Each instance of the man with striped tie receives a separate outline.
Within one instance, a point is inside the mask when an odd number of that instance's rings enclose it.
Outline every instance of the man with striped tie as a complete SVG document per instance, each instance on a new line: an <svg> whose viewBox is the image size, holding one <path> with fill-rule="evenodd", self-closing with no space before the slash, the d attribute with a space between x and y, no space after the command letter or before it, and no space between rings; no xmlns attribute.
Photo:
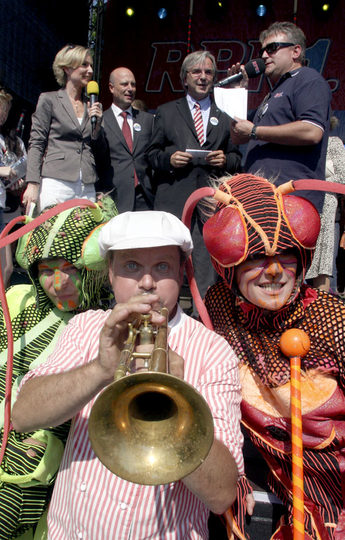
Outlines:
<svg viewBox="0 0 345 540"><path fill-rule="evenodd" d="M188 197L194 190L208 185L209 178L219 177L227 173L234 173L240 169L241 155L237 147L232 144L230 137L230 124L228 115L219 110L211 96L216 75L216 64L214 56L208 51L200 50L187 55L182 64L180 72L180 79L186 91L186 96L158 107L155 118L153 136L148 151L149 160L154 171L155 209L168 211L181 218L184 205ZM194 244L193 259L197 283L202 296L214 281L215 275L202 239L202 220L196 210L192 225L192 235ZM196 149L200 152L189 152Z"/></svg>

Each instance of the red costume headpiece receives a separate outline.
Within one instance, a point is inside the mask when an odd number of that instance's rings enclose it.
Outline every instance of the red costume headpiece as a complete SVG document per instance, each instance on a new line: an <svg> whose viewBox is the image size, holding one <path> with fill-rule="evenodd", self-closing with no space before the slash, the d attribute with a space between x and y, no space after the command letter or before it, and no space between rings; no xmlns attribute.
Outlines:
<svg viewBox="0 0 345 540"><path fill-rule="evenodd" d="M303 270L303 277L310 264L320 228L320 220L318 212L312 204L306 199L292 195L285 195L280 186L276 187L265 179L248 174L240 174L225 180L218 189L228 197L222 201L218 202L216 213L205 223L203 234L206 246L211 256L213 264L218 274L231 286L233 274L233 267L238 265L249 257L257 255L268 256L273 256L289 249L296 249L300 255L301 263Z"/></svg>
<svg viewBox="0 0 345 540"><path fill-rule="evenodd" d="M320 217L313 204L306 199L290 194L296 190L312 190L345 193L345 186L324 181L311 179L291 181L277 187L266 179L250 174L239 174L232 177L224 177L219 188L202 188L195 191L186 202L182 218L183 222L190 228L193 211L198 202L205 197L212 197L218 202L215 213L206 221L203 231L204 240L217 273L222 277L229 287L231 287L235 267L251 256L273 256L292 248L298 252L302 279L310 265L320 228ZM194 278L191 260L187 264L187 272L191 291L203 321L207 326L212 327L207 313L201 304L200 297Z"/></svg>

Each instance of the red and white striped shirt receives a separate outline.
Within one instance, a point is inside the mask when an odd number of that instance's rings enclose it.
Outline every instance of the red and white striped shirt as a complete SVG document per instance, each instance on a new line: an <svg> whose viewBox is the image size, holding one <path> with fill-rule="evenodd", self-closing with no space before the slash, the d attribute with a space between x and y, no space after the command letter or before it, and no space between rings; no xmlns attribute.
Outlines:
<svg viewBox="0 0 345 540"><path fill-rule="evenodd" d="M103 466L92 450L88 435L88 418L95 398L74 417L50 505L48 520L49 540L89 540L160 539L169 540L208 539L208 520L209 512L205 505L179 481L167 485L151 486L138 485L122 480ZM242 439L240 428L240 386L236 355L224 339L186 315L179 309L173 320L169 323L170 331L168 341L171 348L184 358L184 379L198 389L210 406L214 420L215 437L224 443L229 449L237 463L239 474L243 474ZM24 380L34 376L65 371L88 362L97 356L100 330L110 312L89 311L78 315L72 319L59 339L55 350L46 363L29 373Z"/></svg>

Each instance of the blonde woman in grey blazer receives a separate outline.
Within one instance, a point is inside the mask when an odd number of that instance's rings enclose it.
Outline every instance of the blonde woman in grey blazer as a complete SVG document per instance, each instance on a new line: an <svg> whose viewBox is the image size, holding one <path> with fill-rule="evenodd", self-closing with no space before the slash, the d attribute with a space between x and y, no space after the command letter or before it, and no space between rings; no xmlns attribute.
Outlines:
<svg viewBox="0 0 345 540"><path fill-rule="evenodd" d="M28 148L27 171L26 178L27 186L22 199L28 212L31 203L38 204L38 210L42 211L47 206L75 198L86 198L95 201L95 184L97 177L94 153L95 145L102 145L102 131L100 127L102 116L102 105L98 102L89 107L85 95L85 89L93 74L91 52L82 46L74 45L66 45L57 53L53 65L54 76L62 89L52 92L42 93L39 98L36 110L32 117L32 124ZM95 115L97 122L92 132L90 117Z"/></svg>

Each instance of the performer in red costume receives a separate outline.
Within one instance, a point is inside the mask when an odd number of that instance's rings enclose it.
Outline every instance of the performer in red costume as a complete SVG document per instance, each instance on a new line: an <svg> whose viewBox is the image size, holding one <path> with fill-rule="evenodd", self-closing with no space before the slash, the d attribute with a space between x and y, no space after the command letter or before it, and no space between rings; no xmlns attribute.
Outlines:
<svg viewBox="0 0 345 540"><path fill-rule="evenodd" d="M266 461L270 470L268 481L270 487L284 504L287 511L271 539L292 540L291 420L290 415L290 363L280 350L279 341L283 332L290 328L300 328L309 335L311 346L301 364L301 383L303 426L304 501L305 540L343 540L345 536L344 502L345 490L345 303L335 296L311 288L304 283L304 276L310 264L319 230L319 216L313 205L307 200L287 193L286 184L277 188L265 179L247 174L242 174L223 179L219 190L225 194L224 202L219 202L215 212L204 225L204 239L215 267L222 279L208 290L205 300L207 310L216 331L227 339L239 357L242 388L242 419L252 441ZM239 486L239 511L233 524L235 537L244 539L244 500L250 486L244 476Z"/></svg>

